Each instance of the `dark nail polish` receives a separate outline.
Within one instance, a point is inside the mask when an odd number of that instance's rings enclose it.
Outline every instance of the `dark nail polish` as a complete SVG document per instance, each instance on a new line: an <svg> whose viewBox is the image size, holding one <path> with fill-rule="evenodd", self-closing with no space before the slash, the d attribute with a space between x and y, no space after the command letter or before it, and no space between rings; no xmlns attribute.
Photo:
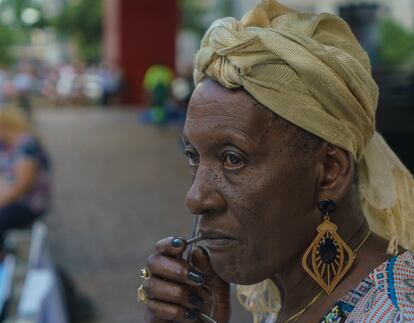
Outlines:
<svg viewBox="0 0 414 323"><path fill-rule="evenodd" d="M187 309L184 314L185 314L185 316L192 320L194 320L198 318L198 316L199 312L197 310Z"/></svg>
<svg viewBox="0 0 414 323"><path fill-rule="evenodd" d="M184 240L179 238L174 238L171 243L173 247L178 248L182 247L184 244Z"/></svg>
<svg viewBox="0 0 414 323"><path fill-rule="evenodd" d="M204 278L203 274L199 272L194 270L190 270L188 273L188 278L189 278L193 281L197 283L202 283L204 282Z"/></svg>
<svg viewBox="0 0 414 323"><path fill-rule="evenodd" d="M200 306L203 305L204 301L204 299L196 294L195 293L191 293L189 296L189 302L194 305L196 306Z"/></svg>

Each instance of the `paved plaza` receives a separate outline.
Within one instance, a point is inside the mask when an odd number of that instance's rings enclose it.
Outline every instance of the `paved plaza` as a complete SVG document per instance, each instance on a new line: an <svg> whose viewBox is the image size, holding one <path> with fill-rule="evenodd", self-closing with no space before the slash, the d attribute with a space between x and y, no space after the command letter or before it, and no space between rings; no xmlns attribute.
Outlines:
<svg viewBox="0 0 414 323"><path fill-rule="evenodd" d="M180 130L177 126L172 128L142 127L136 121L136 113L130 110L77 109L46 109L37 111L36 122L40 133L53 158L54 168L54 206L46 220L50 231L49 236L51 253L58 266L64 270L73 281L79 296L91 303L95 313L94 320L81 319L84 309L78 308L80 319L76 323L143 323L142 307L136 304L135 297L138 280L138 270L143 264L155 241L170 235L189 236L193 217L185 211L183 199L190 180L179 142ZM251 322L248 316L236 305L232 323Z"/></svg>

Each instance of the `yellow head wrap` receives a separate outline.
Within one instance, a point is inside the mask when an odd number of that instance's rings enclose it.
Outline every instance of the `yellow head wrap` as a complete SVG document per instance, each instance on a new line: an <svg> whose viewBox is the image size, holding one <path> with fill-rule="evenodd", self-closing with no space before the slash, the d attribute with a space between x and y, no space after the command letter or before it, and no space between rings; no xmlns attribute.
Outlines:
<svg viewBox="0 0 414 323"><path fill-rule="evenodd" d="M396 254L398 243L413 250L414 214L414 182L412 176L388 146L379 134L375 132L375 114L378 98L378 88L372 77L369 59L345 22L336 16L325 13L317 15L297 12L286 7L273 0L263 0L240 21L233 18L225 18L215 21L205 34L196 58L194 76L196 84L208 76L227 88L242 87L267 108L294 124L353 154L358 164L362 208L373 231L390 240L388 252ZM239 293L245 306L255 313L255 321L259 322L265 313L277 313L280 306L278 293L269 281L252 286L240 288Z"/></svg>

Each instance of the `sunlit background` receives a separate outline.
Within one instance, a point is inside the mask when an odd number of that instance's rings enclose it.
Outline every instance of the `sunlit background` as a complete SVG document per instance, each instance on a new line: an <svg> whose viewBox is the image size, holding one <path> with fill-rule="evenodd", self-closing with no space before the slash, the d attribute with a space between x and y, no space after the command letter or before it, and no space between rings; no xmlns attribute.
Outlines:
<svg viewBox="0 0 414 323"><path fill-rule="evenodd" d="M156 240L172 235L188 237L191 233L192 218L185 210L183 200L190 181L179 137L193 85L191 78L193 58L203 33L213 20L222 16L242 16L256 1L246 0L0 0L0 107L19 107L32 121L38 135L53 160L53 206L35 227L9 232L1 258L0 273L0 309L2 322L75 323L121 323L144 322L142 306L136 303L136 289L140 281L138 273ZM409 168L414 170L414 0L373 1L285 0L285 4L299 10L336 13L346 19L371 58L375 77L381 89L377 126ZM248 315L235 303L233 323L250 322Z"/></svg>

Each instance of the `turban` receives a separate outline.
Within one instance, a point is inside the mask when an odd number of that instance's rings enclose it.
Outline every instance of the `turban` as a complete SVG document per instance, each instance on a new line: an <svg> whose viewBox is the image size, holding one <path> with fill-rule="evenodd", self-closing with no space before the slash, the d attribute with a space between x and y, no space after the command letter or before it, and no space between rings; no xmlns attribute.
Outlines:
<svg viewBox="0 0 414 323"><path fill-rule="evenodd" d="M372 77L369 58L356 39L346 22L334 15L325 13L319 14L300 13L284 6L273 0L262 0L240 21L233 18L223 18L213 22L203 38L195 62L194 78L196 84L208 77L227 88L243 88L260 103L278 115L299 127L351 153L357 163L360 195L362 208L372 230L378 234L390 240L388 251L396 254L399 244L413 250L414 214L414 182L411 174L375 130L375 115L378 99L378 88ZM267 308L266 312L273 312L277 309L278 301L271 305L272 294L264 283L241 290L247 298L245 305L256 300L256 307ZM268 294L259 305L257 294Z"/></svg>

